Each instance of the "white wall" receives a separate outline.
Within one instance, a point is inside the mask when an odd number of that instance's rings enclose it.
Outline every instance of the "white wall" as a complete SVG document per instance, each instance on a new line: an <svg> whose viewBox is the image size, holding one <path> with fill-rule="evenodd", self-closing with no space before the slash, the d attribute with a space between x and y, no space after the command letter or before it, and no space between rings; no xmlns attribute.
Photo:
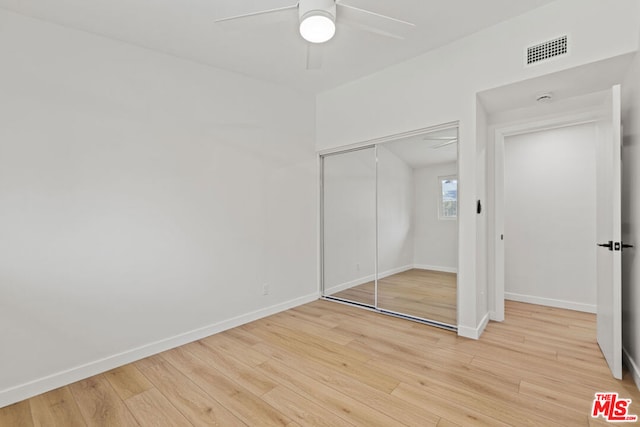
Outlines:
<svg viewBox="0 0 640 427"><path fill-rule="evenodd" d="M595 312L596 304L596 211L595 152L597 133L596 124L590 123L512 136L505 138L505 173L504 177L505 193L505 298L527 302Z"/></svg>
<svg viewBox="0 0 640 427"><path fill-rule="evenodd" d="M414 205L414 180L412 168L397 156L382 145L377 147L378 165L378 247L379 264L378 269L381 277L411 268L414 255L414 221L413 217Z"/></svg>
<svg viewBox="0 0 640 427"><path fill-rule="evenodd" d="M367 149L326 156L323 164L324 250L324 293L331 294L373 280L375 276L376 250L376 164L375 149Z"/></svg>
<svg viewBox="0 0 640 427"><path fill-rule="evenodd" d="M638 31L640 20L640 3L635 0L608 1L604 0L559 0L426 54L319 95L317 101L316 144L318 149L327 149L448 122L459 121L460 144L459 149L460 209L459 222L459 334L476 338L481 332L487 309L486 302L476 284L485 275L482 271L477 278L477 235L486 224L475 213L476 195L484 190L476 188L477 172L476 121L476 92L634 51L638 49ZM556 37L561 34L570 34L571 44L568 56L530 67L524 67L524 47Z"/></svg>
<svg viewBox="0 0 640 427"><path fill-rule="evenodd" d="M317 297L316 245L317 203L317 168L313 145L314 99L285 89L121 43L0 11L0 118L0 338L0 407L21 399L224 328ZM262 296L262 283L270 284L270 295Z"/></svg>
<svg viewBox="0 0 640 427"><path fill-rule="evenodd" d="M457 166L455 162L433 165L414 170L415 194L415 248L413 262L417 268L432 269L455 272L457 268L457 221L449 219L438 219L439 196L440 191L439 176L457 175Z"/></svg>
<svg viewBox="0 0 640 427"><path fill-rule="evenodd" d="M622 234L623 241L634 244L635 248L624 251L622 260L623 274L622 286L623 334L623 348L625 356L625 363L633 374L636 383L640 388L640 247L640 107L640 57L638 53L633 63L622 86L623 94L623 142L622 161L623 165L622 186L622 219L623 223Z"/></svg>

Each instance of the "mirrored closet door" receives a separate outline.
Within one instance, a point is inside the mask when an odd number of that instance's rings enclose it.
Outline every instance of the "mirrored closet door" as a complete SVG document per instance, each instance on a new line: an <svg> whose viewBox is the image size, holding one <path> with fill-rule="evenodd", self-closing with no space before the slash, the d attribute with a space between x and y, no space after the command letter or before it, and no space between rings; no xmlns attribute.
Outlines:
<svg viewBox="0 0 640 427"><path fill-rule="evenodd" d="M458 241L457 210L457 128L449 127L394 140L366 148L322 156L322 288L324 297L369 307L384 313L406 317L454 330L457 323L457 263Z"/></svg>
<svg viewBox="0 0 640 427"><path fill-rule="evenodd" d="M377 147L378 167L378 242L377 309L452 326L457 324L457 203L457 128L443 130L397 140L382 144Z"/></svg>
<svg viewBox="0 0 640 427"><path fill-rule="evenodd" d="M322 261L323 289L324 295L371 307L375 307L376 241L376 165L375 146L324 156L322 160L322 191L323 225L322 236L323 240Z"/></svg>

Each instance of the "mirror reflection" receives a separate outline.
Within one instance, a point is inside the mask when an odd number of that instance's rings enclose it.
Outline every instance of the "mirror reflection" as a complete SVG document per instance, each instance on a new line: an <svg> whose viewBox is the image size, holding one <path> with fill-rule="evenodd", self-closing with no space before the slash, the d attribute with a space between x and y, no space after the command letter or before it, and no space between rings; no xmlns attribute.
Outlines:
<svg viewBox="0 0 640 427"><path fill-rule="evenodd" d="M398 314L453 327L457 324L458 183L457 172L457 128L449 128L400 139L362 149L327 155L322 158L323 186L322 234L323 238L323 295L342 300L372 307L380 311Z"/></svg>
<svg viewBox="0 0 640 427"><path fill-rule="evenodd" d="M378 309L453 325L457 324L457 199L457 128L452 128L381 144L378 149Z"/></svg>
<svg viewBox="0 0 640 427"><path fill-rule="evenodd" d="M370 306L375 306L376 218L376 168L375 147L324 156L323 162L323 275L324 295L338 298L348 301Z"/></svg>

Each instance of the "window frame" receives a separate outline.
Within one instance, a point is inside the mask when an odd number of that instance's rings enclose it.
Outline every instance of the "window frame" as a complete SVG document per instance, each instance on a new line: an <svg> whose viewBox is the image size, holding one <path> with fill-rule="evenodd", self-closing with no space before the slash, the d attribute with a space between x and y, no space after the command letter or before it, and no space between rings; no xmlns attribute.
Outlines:
<svg viewBox="0 0 640 427"><path fill-rule="evenodd" d="M458 220L458 179L457 174L438 176L438 220ZM456 207L456 216L444 216L444 207L443 182L447 180L456 181L456 201L455 199Z"/></svg>

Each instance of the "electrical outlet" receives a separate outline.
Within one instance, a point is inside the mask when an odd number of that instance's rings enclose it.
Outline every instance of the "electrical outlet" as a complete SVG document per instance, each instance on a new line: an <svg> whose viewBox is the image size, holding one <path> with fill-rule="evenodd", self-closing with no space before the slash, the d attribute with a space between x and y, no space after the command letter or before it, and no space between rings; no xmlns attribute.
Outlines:
<svg viewBox="0 0 640 427"><path fill-rule="evenodd" d="M360 265L358 262L356 265L356 270L359 271L360 271Z"/></svg>
<svg viewBox="0 0 640 427"><path fill-rule="evenodd" d="M262 288L263 290L263 295L268 295L269 293L269 285L268 283L264 283Z"/></svg>

